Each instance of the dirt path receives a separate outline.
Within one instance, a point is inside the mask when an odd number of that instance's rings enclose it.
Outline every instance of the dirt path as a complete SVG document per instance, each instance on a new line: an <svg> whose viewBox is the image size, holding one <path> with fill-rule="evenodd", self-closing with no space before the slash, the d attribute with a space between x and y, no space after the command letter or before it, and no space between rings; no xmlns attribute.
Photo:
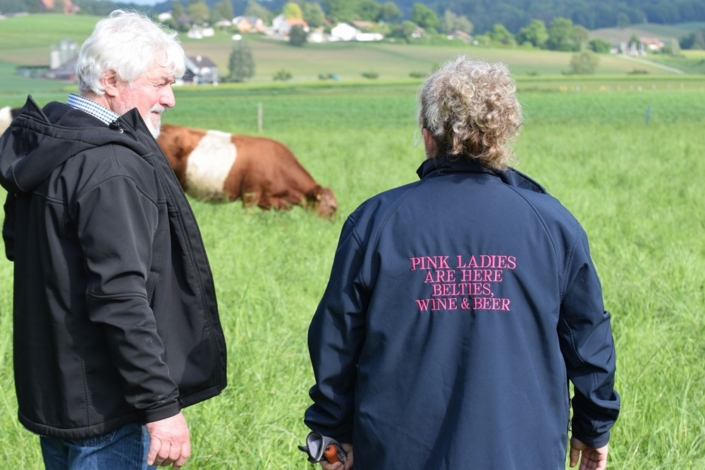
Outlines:
<svg viewBox="0 0 705 470"><path fill-rule="evenodd" d="M662 64L645 59L637 58L624 55L619 55L615 57L617 57L628 60L643 63L649 65L669 71L678 74L686 74L686 72L682 70Z"/></svg>

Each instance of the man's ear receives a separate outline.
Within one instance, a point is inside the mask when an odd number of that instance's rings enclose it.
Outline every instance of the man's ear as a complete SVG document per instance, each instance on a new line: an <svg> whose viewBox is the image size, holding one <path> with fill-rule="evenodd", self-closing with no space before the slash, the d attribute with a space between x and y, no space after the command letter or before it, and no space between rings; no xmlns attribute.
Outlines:
<svg viewBox="0 0 705 470"><path fill-rule="evenodd" d="M117 76L115 71L109 70L104 73L101 79L101 84L104 86L105 94L111 98L117 98L119 95L119 91L117 87Z"/></svg>

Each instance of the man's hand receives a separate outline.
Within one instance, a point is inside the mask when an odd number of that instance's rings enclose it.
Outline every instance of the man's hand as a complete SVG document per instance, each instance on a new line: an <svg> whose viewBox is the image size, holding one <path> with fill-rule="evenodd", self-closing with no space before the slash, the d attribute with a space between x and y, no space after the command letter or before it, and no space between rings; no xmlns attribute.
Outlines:
<svg viewBox="0 0 705 470"><path fill-rule="evenodd" d="M182 467L190 456L191 451L189 430L185 419L182 413L163 420L147 423L146 427L150 437L150 446L147 458L148 465L164 466L168 466L173 463L173 468L178 469Z"/></svg>
<svg viewBox="0 0 705 470"><path fill-rule="evenodd" d="M571 438L570 445L570 467L575 467L580 459L580 465L579 470L606 470L608 451L608 445L597 449L588 447L586 444L575 438Z"/></svg>
<svg viewBox="0 0 705 470"><path fill-rule="evenodd" d="M353 463L353 445L345 443L341 443L341 445L346 454L345 463L344 465L339 462L333 464L329 463L325 460L321 461L321 466L323 470L348 470L352 469Z"/></svg>

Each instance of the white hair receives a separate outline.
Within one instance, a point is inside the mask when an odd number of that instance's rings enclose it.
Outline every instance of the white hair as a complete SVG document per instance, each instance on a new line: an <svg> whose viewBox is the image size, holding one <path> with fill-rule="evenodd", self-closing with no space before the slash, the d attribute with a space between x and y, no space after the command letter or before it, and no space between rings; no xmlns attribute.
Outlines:
<svg viewBox="0 0 705 470"><path fill-rule="evenodd" d="M105 88L100 82L107 72L113 71L120 80L131 83L142 75L155 64L170 69L176 78L181 77L185 70L184 52L175 33L166 31L146 17L138 13L115 10L108 17L98 22L92 34L82 45L76 66L76 73L80 91L93 93L100 96L104 94Z"/></svg>

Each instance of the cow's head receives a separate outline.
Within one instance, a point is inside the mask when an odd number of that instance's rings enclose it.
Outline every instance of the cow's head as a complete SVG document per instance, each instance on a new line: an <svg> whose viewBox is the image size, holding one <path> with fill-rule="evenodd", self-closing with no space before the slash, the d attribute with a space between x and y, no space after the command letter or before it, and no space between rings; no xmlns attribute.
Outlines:
<svg viewBox="0 0 705 470"><path fill-rule="evenodd" d="M325 188L317 185L314 190L310 191L306 198L306 206L311 209L316 211L317 215L322 218L331 219L335 216L338 205L333 190L329 188Z"/></svg>

